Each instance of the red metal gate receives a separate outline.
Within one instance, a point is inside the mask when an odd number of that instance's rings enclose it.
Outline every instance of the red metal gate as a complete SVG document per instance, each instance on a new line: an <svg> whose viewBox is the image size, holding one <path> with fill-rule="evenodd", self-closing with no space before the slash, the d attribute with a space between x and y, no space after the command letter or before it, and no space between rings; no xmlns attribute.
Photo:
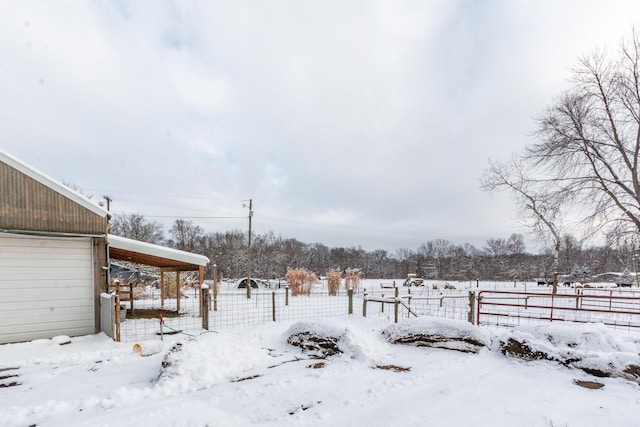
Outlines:
<svg viewBox="0 0 640 427"><path fill-rule="evenodd" d="M616 327L640 329L640 297L637 292L630 292L606 290L578 290L574 293L559 293L554 295L550 293L531 293L507 291L482 291L478 293L477 325L492 325L510 327L528 323L552 321L568 321L584 323L591 322L597 322Z"/></svg>

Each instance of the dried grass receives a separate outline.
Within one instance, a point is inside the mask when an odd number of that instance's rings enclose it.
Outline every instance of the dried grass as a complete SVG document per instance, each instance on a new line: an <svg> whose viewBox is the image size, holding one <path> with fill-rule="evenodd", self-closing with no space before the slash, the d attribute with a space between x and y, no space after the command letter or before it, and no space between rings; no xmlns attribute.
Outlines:
<svg viewBox="0 0 640 427"><path fill-rule="evenodd" d="M310 295L312 285L319 280L316 274L304 268L298 268L294 269L288 269L286 276L287 281L292 292L292 296L305 295Z"/></svg>
<svg viewBox="0 0 640 427"><path fill-rule="evenodd" d="M357 291L362 275L362 270L358 268L347 268L345 271L345 287L347 290L350 289Z"/></svg>
<svg viewBox="0 0 640 427"><path fill-rule="evenodd" d="M341 282L342 278L342 274L340 268L332 268L327 271L327 275L328 289L329 295L335 296L338 292Z"/></svg>

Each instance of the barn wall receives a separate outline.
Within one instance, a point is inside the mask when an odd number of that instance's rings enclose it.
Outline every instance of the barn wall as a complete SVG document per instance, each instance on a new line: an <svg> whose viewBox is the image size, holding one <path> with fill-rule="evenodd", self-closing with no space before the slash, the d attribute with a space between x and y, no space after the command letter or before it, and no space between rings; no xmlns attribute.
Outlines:
<svg viewBox="0 0 640 427"><path fill-rule="evenodd" d="M0 162L0 180L2 184L0 196L0 229L11 230L25 230L63 233L96 234L104 235L107 231L107 218L100 216L3 162Z"/></svg>

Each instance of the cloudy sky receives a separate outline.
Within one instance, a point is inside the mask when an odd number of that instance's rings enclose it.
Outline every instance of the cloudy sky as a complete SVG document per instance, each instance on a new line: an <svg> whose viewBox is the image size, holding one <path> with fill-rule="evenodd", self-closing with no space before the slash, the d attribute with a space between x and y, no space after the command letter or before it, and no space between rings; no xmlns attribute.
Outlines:
<svg viewBox="0 0 640 427"><path fill-rule="evenodd" d="M2 1L0 5L0 148L58 180L75 185L96 199L111 195L113 213L140 213L169 227L176 217L189 218L209 232L247 228L246 213L243 202L253 198L255 233L271 231L306 242L374 249L416 248L423 242L440 238L481 247L486 240L523 232L509 195L490 195L480 190L478 181L490 158L503 160L530 141L535 118L568 84L571 68L580 56L600 47L612 49L640 23L640 2L615 0L236 1Z"/></svg>

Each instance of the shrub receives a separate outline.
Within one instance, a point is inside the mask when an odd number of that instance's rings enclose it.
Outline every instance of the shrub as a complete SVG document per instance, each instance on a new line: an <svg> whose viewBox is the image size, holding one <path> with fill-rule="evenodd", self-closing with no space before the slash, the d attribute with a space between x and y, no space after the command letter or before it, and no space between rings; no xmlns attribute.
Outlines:
<svg viewBox="0 0 640 427"><path fill-rule="evenodd" d="M299 268L295 269L288 269L287 271L286 278L289 284L290 289L291 287L292 296L303 295L310 295L311 289L313 283L317 282L318 278L314 273L304 268Z"/></svg>
<svg viewBox="0 0 640 427"><path fill-rule="evenodd" d="M362 273L361 269L357 268L347 268L345 271L345 286L347 290L350 289L357 290L361 279Z"/></svg>
<svg viewBox="0 0 640 427"><path fill-rule="evenodd" d="M337 268L332 268L327 271L328 290L329 294L334 296L337 295L340 285L342 277L341 269Z"/></svg>

